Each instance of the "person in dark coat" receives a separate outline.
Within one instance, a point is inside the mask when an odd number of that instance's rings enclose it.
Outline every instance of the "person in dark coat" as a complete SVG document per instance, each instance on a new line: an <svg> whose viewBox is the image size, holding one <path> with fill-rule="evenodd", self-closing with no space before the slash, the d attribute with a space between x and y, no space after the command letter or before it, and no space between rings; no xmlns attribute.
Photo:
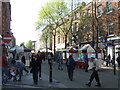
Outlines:
<svg viewBox="0 0 120 90"><path fill-rule="evenodd" d="M118 54L118 56L116 60L118 64L118 68L120 68L120 54Z"/></svg>
<svg viewBox="0 0 120 90"><path fill-rule="evenodd" d="M106 59L106 66L108 67L110 63L111 58L110 54L109 54Z"/></svg>
<svg viewBox="0 0 120 90"><path fill-rule="evenodd" d="M76 63L75 60L74 61L72 54L71 56L70 54L69 59L67 59L66 63L68 74L69 79L72 81L73 79L73 72L75 68Z"/></svg>
<svg viewBox="0 0 120 90"><path fill-rule="evenodd" d="M37 58L37 55L33 55L33 57L30 64L31 72L33 75L33 80L35 85L39 84L38 83L38 76L39 66Z"/></svg>
<svg viewBox="0 0 120 90"><path fill-rule="evenodd" d="M87 54L84 54L84 59L85 65L84 69L85 67L85 72L88 72L88 68L89 66L88 62L88 58Z"/></svg>
<svg viewBox="0 0 120 90"><path fill-rule="evenodd" d="M42 58L42 53L39 51L38 50L37 58L39 66L39 79L43 79L41 77L41 68L42 60L43 56Z"/></svg>

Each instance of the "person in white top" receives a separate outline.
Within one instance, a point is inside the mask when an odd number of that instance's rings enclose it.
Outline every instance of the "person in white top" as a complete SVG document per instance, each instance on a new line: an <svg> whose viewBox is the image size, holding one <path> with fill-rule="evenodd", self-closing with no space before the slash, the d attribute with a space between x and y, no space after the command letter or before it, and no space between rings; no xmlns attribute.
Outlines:
<svg viewBox="0 0 120 90"><path fill-rule="evenodd" d="M93 69L92 67L93 71L90 77L90 80L86 85L90 87L93 80L95 77L95 79L97 83L97 85L95 86L101 87L100 81L98 73L99 69L99 64L97 59L95 58L93 58Z"/></svg>

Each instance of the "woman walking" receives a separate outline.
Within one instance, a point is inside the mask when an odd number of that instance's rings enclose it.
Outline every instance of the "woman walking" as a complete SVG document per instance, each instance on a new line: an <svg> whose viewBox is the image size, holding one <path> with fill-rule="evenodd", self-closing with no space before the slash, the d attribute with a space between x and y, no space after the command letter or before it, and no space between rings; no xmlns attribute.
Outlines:
<svg viewBox="0 0 120 90"><path fill-rule="evenodd" d="M72 54L71 56L70 54L69 59L67 59L66 64L68 72L68 76L71 81L73 80L73 72L75 68L76 63L75 60L74 61Z"/></svg>

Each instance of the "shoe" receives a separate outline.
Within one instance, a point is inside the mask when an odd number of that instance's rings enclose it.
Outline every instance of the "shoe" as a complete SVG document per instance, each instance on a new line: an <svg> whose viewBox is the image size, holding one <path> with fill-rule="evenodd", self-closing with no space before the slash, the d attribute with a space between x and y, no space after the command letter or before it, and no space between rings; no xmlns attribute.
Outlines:
<svg viewBox="0 0 120 90"><path fill-rule="evenodd" d="M43 78L39 77L40 80L43 80L41 79Z"/></svg>
<svg viewBox="0 0 120 90"><path fill-rule="evenodd" d="M20 82L22 81L20 80L16 80Z"/></svg>
<svg viewBox="0 0 120 90"><path fill-rule="evenodd" d="M34 81L34 85L37 85L39 83L35 82Z"/></svg>
<svg viewBox="0 0 120 90"><path fill-rule="evenodd" d="M97 87L101 87L101 84L96 84L98 85L94 85Z"/></svg>
<svg viewBox="0 0 120 90"><path fill-rule="evenodd" d="M89 87L92 85L88 83L89 84L84 84Z"/></svg>
<svg viewBox="0 0 120 90"><path fill-rule="evenodd" d="M70 79L70 81L73 81L73 79Z"/></svg>
<svg viewBox="0 0 120 90"><path fill-rule="evenodd" d="M3 86L6 86L6 83L2 83Z"/></svg>

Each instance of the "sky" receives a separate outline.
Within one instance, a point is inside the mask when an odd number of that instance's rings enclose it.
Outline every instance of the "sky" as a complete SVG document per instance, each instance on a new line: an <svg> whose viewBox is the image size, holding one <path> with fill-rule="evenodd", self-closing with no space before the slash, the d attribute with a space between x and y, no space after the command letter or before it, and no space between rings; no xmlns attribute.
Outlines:
<svg viewBox="0 0 120 90"><path fill-rule="evenodd" d="M37 20L38 16L38 12L41 7L42 6L49 0L10 0L11 6L11 19L12 17L11 25L11 29L16 39L16 44L19 45L20 45L22 41L23 42L27 43L30 40L34 40L36 41L38 37L38 31L35 31L35 23Z"/></svg>
<svg viewBox="0 0 120 90"><path fill-rule="evenodd" d="M42 6L44 6L46 2L51 1L49 0L10 0L11 6L11 19L12 17L11 25L11 29L16 39L16 44L19 45L23 42L25 42L25 45L29 40L36 41L37 41L39 37L39 35L38 31L35 31L35 23L37 20L38 16L38 12ZM83 0L86 1L88 0Z"/></svg>

